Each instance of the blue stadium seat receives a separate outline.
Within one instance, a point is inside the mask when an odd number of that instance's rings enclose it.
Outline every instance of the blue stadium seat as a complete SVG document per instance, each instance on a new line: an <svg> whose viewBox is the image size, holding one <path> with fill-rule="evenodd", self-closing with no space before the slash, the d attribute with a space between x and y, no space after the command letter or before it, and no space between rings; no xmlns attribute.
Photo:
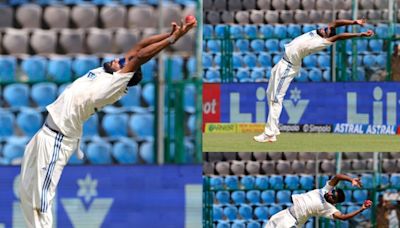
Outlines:
<svg viewBox="0 0 400 228"><path fill-rule="evenodd" d="M235 206L228 205L228 206L224 208L224 214L227 218L229 220L235 220L237 217L238 210L237 209Z"/></svg>
<svg viewBox="0 0 400 228"><path fill-rule="evenodd" d="M214 221L219 220L221 220L223 217L223 210L221 206L213 204L213 219Z"/></svg>
<svg viewBox="0 0 400 228"><path fill-rule="evenodd" d="M363 203L366 199L367 201L368 195L368 191L366 190L360 190L358 189L353 191L353 197L355 201L355 202L359 203Z"/></svg>
<svg viewBox="0 0 400 228"><path fill-rule="evenodd" d="M269 39L265 41L265 46L268 52L279 52L279 40L277 39Z"/></svg>
<svg viewBox="0 0 400 228"><path fill-rule="evenodd" d="M300 69L300 71L299 75L294 79L298 82L305 82L309 81L308 77L308 73L305 69L301 68L303 69Z"/></svg>
<svg viewBox="0 0 400 228"><path fill-rule="evenodd" d="M257 56L253 53L248 53L244 55L243 60L244 63L247 67L252 68L256 67L257 65Z"/></svg>
<svg viewBox="0 0 400 228"><path fill-rule="evenodd" d="M230 200L230 195L228 191L217 191L216 194L216 200L217 200L219 204L229 204Z"/></svg>
<svg viewBox="0 0 400 228"><path fill-rule="evenodd" d="M223 178L219 176L214 176L216 177L211 177L210 180L210 185L212 189L223 189Z"/></svg>
<svg viewBox="0 0 400 228"><path fill-rule="evenodd" d="M197 68L197 62L195 57L194 56L190 56L186 64L186 68L189 74L190 77L191 75L191 78L194 74L195 75ZM205 53L206 52L203 52L203 56Z"/></svg>
<svg viewBox="0 0 400 228"><path fill-rule="evenodd" d="M156 64L157 64L155 59L152 59L150 60L141 66L142 73L143 77L142 82L148 82L153 81L154 77L155 69Z"/></svg>
<svg viewBox="0 0 400 228"><path fill-rule="evenodd" d="M347 210L347 213L350 213L359 209L359 207L360 206L350 205ZM362 219L361 214L358 214L358 215L352 218L352 220L357 221L363 220Z"/></svg>
<svg viewBox="0 0 400 228"><path fill-rule="evenodd" d="M253 189L255 184L255 178L252 176L243 176L241 179L241 183L244 189Z"/></svg>
<svg viewBox="0 0 400 228"><path fill-rule="evenodd" d="M58 88L57 94L58 96L72 83L63 83L65 84L61 84Z"/></svg>
<svg viewBox="0 0 400 228"><path fill-rule="evenodd" d="M255 186L257 189L264 190L268 189L269 185L268 178L267 176L257 176L255 180Z"/></svg>
<svg viewBox="0 0 400 228"><path fill-rule="evenodd" d="M287 29L285 25L277 24L274 26L273 35L274 37L279 39L283 39L287 37Z"/></svg>
<svg viewBox="0 0 400 228"><path fill-rule="evenodd" d="M373 39L369 40L369 49L373 52L382 52L383 50L383 40L377 39Z"/></svg>
<svg viewBox="0 0 400 228"><path fill-rule="evenodd" d="M171 62L170 63L171 65L169 65L168 64L168 59L165 60L165 63L166 75L164 76L168 76L167 73L169 73L170 71L171 80L175 81L182 80L183 78L183 57L176 55L173 56L169 58ZM169 70L169 66L172 68L170 69Z"/></svg>
<svg viewBox="0 0 400 228"><path fill-rule="evenodd" d="M14 124L15 120L14 115L10 112L5 110L1 110L0 108L0 139L12 136L14 133Z"/></svg>
<svg viewBox="0 0 400 228"><path fill-rule="evenodd" d="M245 79L250 79L250 73L248 69L249 68L239 68L237 71L236 76L239 80L240 81L247 80Z"/></svg>
<svg viewBox="0 0 400 228"><path fill-rule="evenodd" d="M91 164L110 164L112 163L111 150L111 146L108 142L100 140L98 140L92 142L88 144L86 151L87 158Z"/></svg>
<svg viewBox="0 0 400 228"><path fill-rule="evenodd" d="M326 183L330 180L330 177L327 175L320 175L319 178L319 186L317 187L321 188L324 187Z"/></svg>
<svg viewBox="0 0 400 228"><path fill-rule="evenodd" d="M10 141L9 141L4 145L3 150L3 157L8 160L11 161L15 159L22 158L25 148L25 144L23 143L18 143Z"/></svg>
<svg viewBox="0 0 400 228"><path fill-rule="evenodd" d="M375 29L375 31L376 35L380 38L385 38L387 37L389 32L389 28L388 24L378 24Z"/></svg>
<svg viewBox="0 0 400 228"><path fill-rule="evenodd" d="M97 113L95 113L86 121L85 122L83 126L83 136L84 138L88 138L99 135L98 134L98 128L99 122Z"/></svg>
<svg viewBox="0 0 400 228"><path fill-rule="evenodd" d="M55 81L58 82L68 82L72 80L72 69L71 71L72 63L71 58L64 56L62 57L58 57L50 58L49 62L48 63L48 67L47 71L50 78Z"/></svg>
<svg viewBox="0 0 400 228"><path fill-rule="evenodd" d="M218 70L214 69L210 69L206 71L205 76L206 80L209 81L215 81L220 80L221 76L220 77L220 72Z"/></svg>
<svg viewBox="0 0 400 228"><path fill-rule="evenodd" d="M358 52L364 53L367 52L368 44L368 40L362 39L361 40L357 40L357 46Z"/></svg>
<svg viewBox="0 0 400 228"><path fill-rule="evenodd" d="M220 53L216 53L214 58L213 60L214 64L217 68L220 67L221 67L222 59L221 60L221 55Z"/></svg>
<svg viewBox="0 0 400 228"><path fill-rule="evenodd" d="M246 228L246 226L245 221L241 220L234 220L231 226L231 228Z"/></svg>
<svg viewBox="0 0 400 228"><path fill-rule="evenodd" d="M17 59L13 56L0 56L0 82L4 83L5 82L11 82L15 81L15 77L17 64Z"/></svg>
<svg viewBox="0 0 400 228"><path fill-rule="evenodd" d="M261 224L257 221L256 221L252 220L254 221L249 221L247 224L247 228L261 228Z"/></svg>
<svg viewBox="0 0 400 228"><path fill-rule="evenodd" d="M52 103L56 99L57 95L57 88L56 84L49 82L41 82L43 83L38 83L33 85L31 89L31 96L36 105L42 108Z"/></svg>
<svg viewBox="0 0 400 228"><path fill-rule="evenodd" d="M392 187L396 188L400 188L400 174L392 174L390 177L390 183Z"/></svg>
<svg viewBox="0 0 400 228"><path fill-rule="evenodd" d="M233 67L235 69L242 67L243 67L244 63L243 65L243 58L240 54L236 53L234 53L232 57Z"/></svg>
<svg viewBox="0 0 400 228"><path fill-rule="evenodd" d="M219 24L215 26L214 29L215 36L218 38L224 38L227 26L228 25L223 24ZM227 32L229 33L229 29Z"/></svg>
<svg viewBox="0 0 400 228"><path fill-rule="evenodd" d="M144 99L148 106L153 107L154 107L155 101L155 91L154 84L152 83L148 83L144 85L142 89L142 95Z"/></svg>
<svg viewBox="0 0 400 228"><path fill-rule="evenodd" d="M299 177L296 175L286 175L284 180L286 188L289 189L293 190L298 189L300 184L299 181Z"/></svg>
<svg viewBox="0 0 400 228"><path fill-rule="evenodd" d="M28 108L23 108L25 109L21 109L21 110L17 117L16 121L18 126L26 136L32 137L35 133L39 130L43 123L43 118L40 112L37 112L36 110Z"/></svg>
<svg viewBox="0 0 400 228"><path fill-rule="evenodd" d="M381 68L385 68L386 66L386 62L387 58L386 54L378 54L380 55L376 55L376 59L377 65L378 66Z"/></svg>
<svg viewBox="0 0 400 228"><path fill-rule="evenodd" d="M280 54L275 54L274 56L273 54L272 61L273 65L275 65L282 59L282 55Z"/></svg>
<svg viewBox="0 0 400 228"><path fill-rule="evenodd" d="M291 192L288 190L281 190L279 191L278 191L276 195L277 201L277 202L282 204L291 203Z"/></svg>
<svg viewBox="0 0 400 228"><path fill-rule="evenodd" d="M255 39L256 40L252 40L250 43L251 48L253 52L258 52L256 53L263 51L264 51L264 41L260 39Z"/></svg>
<svg viewBox="0 0 400 228"><path fill-rule="evenodd" d="M314 180L313 176L309 175L301 175L300 180L299 179L300 183L301 189L310 190L314 188Z"/></svg>
<svg viewBox="0 0 400 228"><path fill-rule="evenodd" d="M251 219L253 214L253 211L251 206L244 204L240 206L238 211L240 216L243 218L241 219L247 220Z"/></svg>
<svg viewBox="0 0 400 228"><path fill-rule="evenodd" d="M22 69L24 73L28 76L28 81L33 82L44 81L46 78L46 74L47 64L48 62L46 58L42 56L31 56L33 57L28 57L22 61L21 66Z"/></svg>
<svg viewBox="0 0 400 228"><path fill-rule="evenodd" d="M301 35L302 31L301 30L301 26L298 24L289 24L287 27L287 34L289 38L294 38Z"/></svg>
<svg viewBox="0 0 400 228"><path fill-rule="evenodd" d="M322 71L318 68L314 67L315 68L311 68L311 70L309 72L309 77L312 82L321 82L323 79L322 75Z"/></svg>
<svg viewBox="0 0 400 228"><path fill-rule="evenodd" d="M228 221L219 220L217 224L216 228L230 228L230 225Z"/></svg>
<svg viewBox="0 0 400 228"><path fill-rule="evenodd" d="M135 86L133 86L128 88L127 94L122 97L119 101L120 104L125 108L131 111L136 112L141 112L139 113L145 112L145 109L142 107L141 106L140 100L142 91L141 90L141 86L139 85Z"/></svg>
<svg viewBox="0 0 400 228"><path fill-rule="evenodd" d="M357 74L356 81L366 81L366 75L365 71L363 67L357 67Z"/></svg>
<svg viewBox="0 0 400 228"><path fill-rule="evenodd" d="M272 25L268 24L262 24L260 27L259 32L262 34L263 38L272 38L274 34L274 29Z"/></svg>
<svg viewBox="0 0 400 228"><path fill-rule="evenodd" d="M261 198L265 203L270 204L275 203L275 191L273 190L266 190L261 193Z"/></svg>
<svg viewBox="0 0 400 228"><path fill-rule="evenodd" d="M220 52L221 48L221 42L218 40L208 40L207 43L207 47L208 51L213 53Z"/></svg>
<svg viewBox="0 0 400 228"><path fill-rule="evenodd" d="M76 153L73 153L68 161L68 165L81 165L85 164L86 160L86 158L87 154L83 159L79 159ZM81 150L84 154L86 151L86 149L83 149L82 142L81 145Z"/></svg>
<svg viewBox="0 0 400 228"><path fill-rule="evenodd" d="M28 106L29 104L29 88L27 84L17 83L13 84L11 84L5 87L4 91L3 92L3 96L6 102L12 107L21 107Z"/></svg>
<svg viewBox="0 0 400 228"><path fill-rule="evenodd" d="M264 206L259 206L254 209L254 213L255 217L259 220L266 220L268 217L268 208Z"/></svg>
<svg viewBox="0 0 400 228"><path fill-rule="evenodd" d="M195 111L195 106L196 92L196 88L194 84L186 84L184 90L184 110L189 113L194 113Z"/></svg>
<svg viewBox="0 0 400 228"><path fill-rule="evenodd" d="M256 25L248 24L249 25L244 25L244 32L246 37L252 39L258 38L257 37L257 32L258 34L257 27Z"/></svg>
<svg viewBox="0 0 400 228"><path fill-rule="evenodd" d="M213 66L213 59L211 54L204 52L202 54L202 58L203 68L206 69L207 69Z"/></svg>
<svg viewBox="0 0 400 228"><path fill-rule="evenodd" d="M128 115L124 113L120 114L107 114L103 117L102 122L102 127L105 131L108 136L113 137L127 136L128 134L128 129L127 125L128 121Z"/></svg>
<svg viewBox="0 0 400 228"><path fill-rule="evenodd" d="M265 68L255 67L254 67L250 75L250 77L253 79L251 80L258 82L256 81L261 81L265 79L264 74L265 76Z"/></svg>
<svg viewBox="0 0 400 228"><path fill-rule="evenodd" d="M234 203L237 204L241 204L245 203L245 201L246 193L243 191L233 191L231 195L231 197Z"/></svg>
<svg viewBox="0 0 400 228"><path fill-rule="evenodd" d="M100 66L100 62L98 58L95 56L78 56L73 60L72 65L72 70L74 74L75 78L82 76L89 72L91 70L96 68Z"/></svg>
<svg viewBox="0 0 400 228"><path fill-rule="evenodd" d="M275 214L279 212L283 209L282 206L278 205L274 205L268 208L268 213L271 217Z"/></svg>
<svg viewBox="0 0 400 228"><path fill-rule="evenodd" d="M283 189L284 185L283 187L283 177L278 175L271 175L269 179L269 183L272 189Z"/></svg>
<svg viewBox="0 0 400 228"><path fill-rule="evenodd" d="M259 64L263 67L271 67L272 65L272 59L270 54L266 52L261 52L258 57L258 60Z"/></svg>
<svg viewBox="0 0 400 228"><path fill-rule="evenodd" d="M382 186L388 186L389 184L389 175L387 174L381 174L377 176L377 184L380 184Z"/></svg>
<svg viewBox="0 0 400 228"><path fill-rule="evenodd" d="M152 140L148 141L146 141L141 144L139 150L139 154L143 161L147 164L153 164L157 161L155 159L154 148L154 144Z"/></svg>
<svg viewBox="0 0 400 228"><path fill-rule="evenodd" d="M154 134L153 135L154 129L154 116L151 114L133 114L130 119L129 122L130 129L140 138L152 139Z"/></svg>
<svg viewBox="0 0 400 228"><path fill-rule="evenodd" d="M249 190L251 191L247 191L246 196L247 200L252 204L259 204L260 202L260 191L258 190Z"/></svg>
<svg viewBox="0 0 400 228"><path fill-rule="evenodd" d="M224 180L225 184L228 189L238 189L239 187L239 181L237 176L226 176Z"/></svg>
<svg viewBox="0 0 400 228"><path fill-rule="evenodd" d="M291 42L291 39L283 39L279 41L279 47L281 51L284 51L285 49L285 45Z"/></svg>
<svg viewBox="0 0 400 228"><path fill-rule="evenodd" d="M317 58L318 66L321 68L325 68L323 69L330 68L331 64L331 59L329 55L325 54L321 54L320 55L319 54Z"/></svg>
<svg viewBox="0 0 400 228"><path fill-rule="evenodd" d="M191 114L188 119L187 124L188 129L189 129L191 137L192 136L194 136L195 132L197 129L196 116L195 114Z"/></svg>
<svg viewBox="0 0 400 228"><path fill-rule="evenodd" d="M214 30L212 25L206 24L204 24L203 27L203 38L207 39L208 38L212 38L213 36L213 30Z"/></svg>
<svg viewBox="0 0 400 228"><path fill-rule="evenodd" d="M306 192L305 190L293 190L292 195L297 194L302 194ZM312 187L313 187L313 186L312 185Z"/></svg>
<svg viewBox="0 0 400 228"><path fill-rule="evenodd" d="M357 61L356 61L357 63L356 64L360 66L361 64L362 66L363 57L362 55L358 55L357 57ZM348 58L348 63L350 67L352 65L352 61L353 61L351 54Z"/></svg>
<svg viewBox="0 0 400 228"><path fill-rule="evenodd" d="M330 82L331 80L331 71L329 67L328 69L324 70L322 76L324 80L325 81L326 81Z"/></svg>
<svg viewBox="0 0 400 228"><path fill-rule="evenodd" d="M9 4L14 6L19 5L25 4L29 2L26 0L9 0L8 2Z"/></svg>
<svg viewBox="0 0 400 228"><path fill-rule="evenodd" d="M313 54L315 55L309 55L304 58L303 57L303 61L304 67L308 68L313 67L317 67L317 55Z"/></svg>
<svg viewBox="0 0 400 228"><path fill-rule="evenodd" d="M231 25L230 28L230 34L231 38L236 39L242 38L244 37L244 33L243 28L241 25Z"/></svg>
<svg viewBox="0 0 400 228"><path fill-rule="evenodd" d="M352 202L352 191L350 190L344 190L345 197L345 201L341 204L348 205Z"/></svg>
<svg viewBox="0 0 400 228"><path fill-rule="evenodd" d="M249 50L250 43L249 40L245 39L240 39L236 40L235 44L235 48L240 52L248 52ZM204 53L203 54L204 56Z"/></svg>
<svg viewBox="0 0 400 228"><path fill-rule="evenodd" d="M312 30L316 30L317 29L317 25L311 24L303 24L302 33L306 33L312 31Z"/></svg>

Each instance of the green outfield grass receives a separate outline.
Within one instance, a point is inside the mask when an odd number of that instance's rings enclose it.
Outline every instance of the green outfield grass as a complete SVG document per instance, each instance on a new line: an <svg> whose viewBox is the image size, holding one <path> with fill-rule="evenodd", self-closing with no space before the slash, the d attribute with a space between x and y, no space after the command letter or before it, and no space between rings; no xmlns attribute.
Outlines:
<svg viewBox="0 0 400 228"><path fill-rule="evenodd" d="M271 143L258 143L253 140L254 133L207 133L203 135L203 152L400 152L400 135L364 135L342 134L322 134L314 133L310 134L304 133L283 133L278 137L278 141Z"/></svg>

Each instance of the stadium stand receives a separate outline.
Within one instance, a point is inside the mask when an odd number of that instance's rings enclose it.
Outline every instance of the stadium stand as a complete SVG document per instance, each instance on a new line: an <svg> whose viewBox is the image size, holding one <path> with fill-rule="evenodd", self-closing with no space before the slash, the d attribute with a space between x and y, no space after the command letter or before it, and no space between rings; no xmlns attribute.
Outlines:
<svg viewBox="0 0 400 228"><path fill-rule="evenodd" d="M141 39L157 32L158 19L155 15L162 10L165 31L169 31L170 22L180 19L189 14L195 14L196 3L192 0L176 0L163 4L163 8L158 7L158 1L125 0L121 1L97 0L88 1L72 0L37 0L33 1L17 0L10 0L0 4L0 163L5 165L18 164L22 155L24 144L12 142L15 138L24 139L25 144L42 125L46 114L45 106L52 102L73 80L84 75L91 69L101 66L104 62L120 56ZM158 59L153 59L142 66L143 80L141 84L128 90L127 95L114 105L104 109L90 118L84 125L81 149L86 153L87 157L82 161L77 159L75 154L71 159L69 164L106 164L119 163L124 164L155 163L153 151L155 107L155 79L158 73ZM196 70L196 59L194 55L195 37L194 32L183 40L178 42L167 51L172 60L170 72L165 75L172 75L171 84L183 80L190 81ZM195 99L196 89L189 81L185 86L184 97L184 123L179 125L184 126L185 159L189 162L194 160L195 129L196 129ZM168 68L167 60L164 67Z"/></svg>
<svg viewBox="0 0 400 228"><path fill-rule="evenodd" d="M283 56L283 45L301 34L324 26L332 20L332 1L324 0L259 0L249 1L228 0L224 1L204 1L204 8L204 52L209 56L208 61L203 62L204 74L203 78L205 82L220 82L220 76L216 72L221 67L215 58L220 54L221 42L233 42L234 69L239 67L235 61L235 56L245 56L252 55L256 57L257 61L251 60L251 64L245 64L244 69L235 70L234 81L241 82L252 82L267 81L271 65L275 64ZM380 1L367 0L359 2L359 17L368 19L371 23L359 29L362 31L372 28L378 35L376 39L365 39L357 41L358 55L367 61L358 70L354 80L359 81L373 80L373 75L385 69L388 49L384 47L382 38L388 37L388 25L378 22L387 19L387 10L381 10L388 6ZM295 78L295 81L312 82L331 81L330 72L331 48L310 56L303 60L303 69L299 77ZM351 0L335 1L336 18L345 19L351 19ZM345 49L347 53L346 59L351 57L351 49L352 40L347 40ZM350 72L351 64L344 67ZM340 28L338 32L344 32L345 28ZM266 54L274 61L265 58ZM349 76L343 80L352 80ZM373 60L380 59L379 63ZM349 32L352 27L348 26ZM230 27L226 31L225 27Z"/></svg>
<svg viewBox="0 0 400 228"><path fill-rule="evenodd" d="M314 161L316 153L278 152L262 153L252 153L214 152L212 153L204 153L203 176L205 182L204 186L210 190L213 198L212 210L213 216L212 220L216 227L229 227L240 221L245 227L254 226L263 227L272 215L292 205L291 195L303 193L316 188L316 182L320 188L335 174L335 170L323 168L324 164L336 166L336 160L333 153L320 153L319 168L319 177L315 173L315 163L311 164L313 169L310 173L305 169L299 170L289 169L296 164L302 164ZM363 189L353 188L349 182L341 183L341 188L345 189L346 199L338 208L343 212L350 212L356 210L367 199L371 199L371 194L379 188L380 194L391 191L398 191L400 184L399 164L398 153L381 153L383 160L377 165L382 165L386 162L391 161L391 171L384 170L376 175L367 172L372 166L371 159L372 153L343 153L342 168L352 176L359 176L363 184ZM350 227L370 221L371 211L365 212L348 221L342 222L340 227ZM261 168L252 170L245 169L238 175L234 169L240 164L247 165L257 163L259 167L263 167L265 163L269 164L268 169ZM312 218L307 223L305 227L312 227L316 219ZM344 164L345 160L351 164L347 168ZM278 169L283 163L286 169ZM360 167L359 162L366 165Z"/></svg>

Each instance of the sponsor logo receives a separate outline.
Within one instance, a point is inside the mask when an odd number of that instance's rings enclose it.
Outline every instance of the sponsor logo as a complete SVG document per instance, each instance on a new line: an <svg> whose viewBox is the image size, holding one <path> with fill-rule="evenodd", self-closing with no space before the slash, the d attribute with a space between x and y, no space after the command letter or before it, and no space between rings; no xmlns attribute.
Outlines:
<svg viewBox="0 0 400 228"><path fill-rule="evenodd" d="M332 125L320 125L308 124L304 124L302 127L302 132L309 133L328 133L332 132Z"/></svg>
<svg viewBox="0 0 400 228"><path fill-rule="evenodd" d="M236 132L236 124L220 123L207 123L205 132L208 133L232 133Z"/></svg>
<svg viewBox="0 0 400 228"><path fill-rule="evenodd" d="M392 135L396 134L396 128L395 126L385 125L373 125L353 124L335 124L334 131L334 133L361 134L367 134L388 135Z"/></svg>
<svg viewBox="0 0 400 228"><path fill-rule="evenodd" d="M292 125L280 125L279 128L280 132L300 132L300 127L301 129L300 125L294 124Z"/></svg>

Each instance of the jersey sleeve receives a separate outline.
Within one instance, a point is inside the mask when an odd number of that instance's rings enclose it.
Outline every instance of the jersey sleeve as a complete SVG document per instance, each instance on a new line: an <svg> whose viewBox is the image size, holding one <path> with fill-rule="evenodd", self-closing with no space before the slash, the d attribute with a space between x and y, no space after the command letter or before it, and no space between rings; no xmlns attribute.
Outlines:
<svg viewBox="0 0 400 228"><path fill-rule="evenodd" d="M324 207L320 213L320 216L330 219L334 219L333 215L338 212L340 211L333 205L329 203L325 203L324 206Z"/></svg>
<svg viewBox="0 0 400 228"><path fill-rule="evenodd" d="M322 189L324 193L331 191L334 187L335 186L331 186L329 183L329 181L327 181L325 185Z"/></svg>

